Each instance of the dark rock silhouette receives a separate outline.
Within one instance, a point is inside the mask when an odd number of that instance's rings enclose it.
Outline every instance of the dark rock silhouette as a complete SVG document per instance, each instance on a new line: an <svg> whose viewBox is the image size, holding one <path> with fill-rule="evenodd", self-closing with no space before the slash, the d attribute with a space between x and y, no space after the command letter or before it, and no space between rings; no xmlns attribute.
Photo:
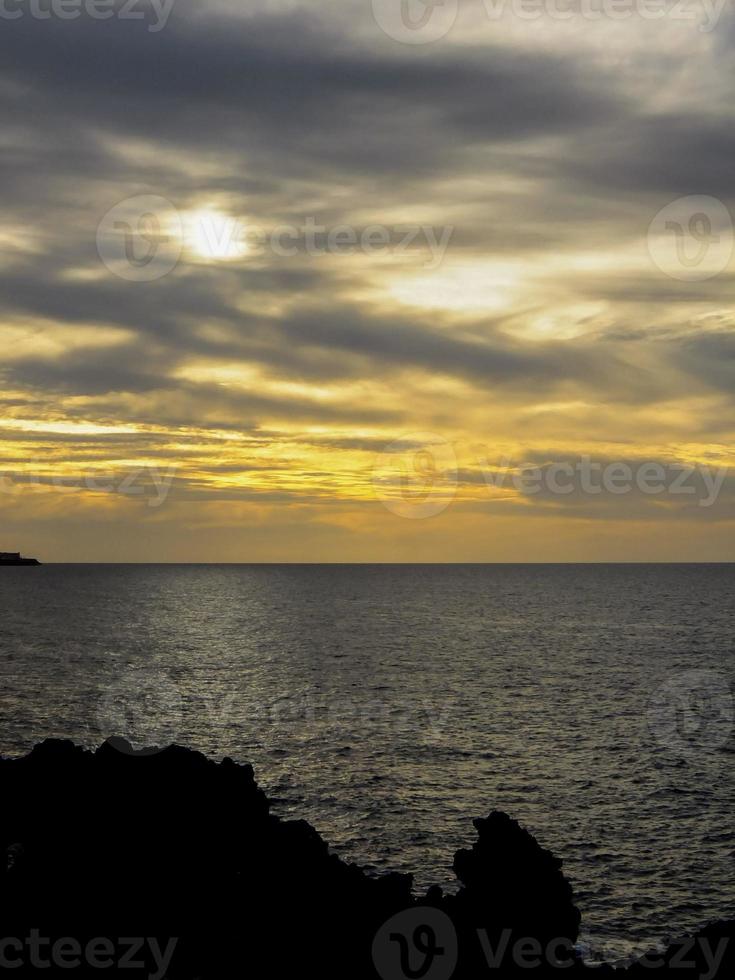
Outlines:
<svg viewBox="0 0 735 980"><path fill-rule="evenodd" d="M25 759L0 761L0 968L10 967L16 976L99 976L101 960L109 976L138 963L137 976L223 980L242 976L357 980L382 976L386 980L435 980L529 973L513 952L515 942L532 940L542 949L555 942L556 968L544 959L531 975L558 974L562 960L570 972L587 971L571 954L580 919L560 862L504 813L474 822L479 836L472 848L456 852L454 867L462 886L456 895L445 895L436 887L423 897L412 896L410 875L372 877L330 853L326 842L304 821L283 821L270 814L268 800L255 782L252 768L226 760L218 765L193 751L172 747L159 752L134 752L124 740L111 740L94 753L51 739L36 747ZM496 969L488 968L487 951L499 957ZM141 946L131 954L130 944L137 939Z"/></svg>

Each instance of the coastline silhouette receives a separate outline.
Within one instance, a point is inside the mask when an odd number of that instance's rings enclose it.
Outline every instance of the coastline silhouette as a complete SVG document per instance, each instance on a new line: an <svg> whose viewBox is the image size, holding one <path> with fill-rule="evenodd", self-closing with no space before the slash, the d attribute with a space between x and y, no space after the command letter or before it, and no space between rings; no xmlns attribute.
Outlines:
<svg viewBox="0 0 735 980"><path fill-rule="evenodd" d="M37 559L23 557L21 553L5 552L0 552L0 566L37 566L41 564Z"/></svg>
<svg viewBox="0 0 735 980"><path fill-rule="evenodd" d="M181 747L136 751L123 739L111 739L93 753L64 741L46 740L23 759L0 760L0 844L6 859L0 863L0 958L19 975L66 975L73 962L75 975L98 975L102 961L113 974L135 963L150 978L225 978L237 975L405 980L444 980L499 975L558 975L559 970L589 972L576 951L580 915L559 861L508 815L497 811L473 823L478 835L472 847L456 851L453 867L461 886L455 895L433 886L424 896L413 895L411 875L370 876L333 854L318 833L305 821L285 821L271 814L268 798L256 784L252 767L227 760L217 763ZM733 965L733 921L713 926L687 941L682 967L682 941L657 960L655 975L725 976ZM652 962L632 964L629 973L650 975ZM611 974L612 966L593 967Z"/></svg>

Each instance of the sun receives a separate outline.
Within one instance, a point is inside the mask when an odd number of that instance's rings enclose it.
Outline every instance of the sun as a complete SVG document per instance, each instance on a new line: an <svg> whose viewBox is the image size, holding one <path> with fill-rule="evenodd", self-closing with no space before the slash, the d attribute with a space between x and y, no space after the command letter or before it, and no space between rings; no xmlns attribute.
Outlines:
<svg viewBox="0 0 735 980"><path fill-rule="evenodd" d="M209 261L230 261L242 258L249 251L244 236L244 224L238 219L218 211L205 209L189 213L185 222L187 243L192 252L200 258Z"/></svg>

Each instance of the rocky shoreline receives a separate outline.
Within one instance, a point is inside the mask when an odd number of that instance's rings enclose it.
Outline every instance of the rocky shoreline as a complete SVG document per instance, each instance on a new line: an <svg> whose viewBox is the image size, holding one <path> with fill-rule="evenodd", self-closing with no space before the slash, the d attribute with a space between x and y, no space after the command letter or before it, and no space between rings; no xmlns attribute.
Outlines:
<svg viewBox="0 0 735 980"><path fill-rule="evenodd" d="M47 740L22 759L0 760L0 846L6 857L0 864L0 970L14 969L16 976L98 976L100 969L160 980L230 980L234 976L403 980L476 980L487 975L557 975L563 972L699 977L708 980L733 974L735 922L717 923L623 970L582 964L576 952L580 915L559 861L508 815L496 811L474 824L478 836L471 848L457 851L453 867L461 886L455 895L433 888L422 896L413 895L411 875L372 876L336 857L309 823L275 818L251 768L226 760L218 764L184 748L137 752L117 738L90 752L63 741Z"/></svg>

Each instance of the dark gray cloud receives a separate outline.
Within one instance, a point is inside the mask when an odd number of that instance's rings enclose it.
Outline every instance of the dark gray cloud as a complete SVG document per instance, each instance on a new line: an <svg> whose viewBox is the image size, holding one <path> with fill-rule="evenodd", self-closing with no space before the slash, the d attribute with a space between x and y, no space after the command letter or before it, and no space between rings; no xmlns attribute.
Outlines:
<svg viewBox="0 0 735 980"><path fill-rule="evenodd" d="M709 106L696 112L682 110L659 113L650 112L626 118L623 126L606 127L598 132L592 132L585 142L584 153L569 160L568 176L574 185L592 186L611 195L631 195L635 198L644 195L660 199L661 206L673 198L691 195L711 195L730 203L734 200L730 162L735 152L735 112L714 112Z"/></svg>
<svg viewBox="0 0 735 980"><path fill-rule="evenodd" d="M39 124L63 167L88 173L106 169L105 155L96 141L102 134L156 141L163 153L183 148L242 156L243 176L263 175L345 171L372 175L393 171L411 177L432 174L437 166L464 167L463 157L473 147L574 132L618 118L626 101L599 67L549 54L519 54L501 46L437 52L430 58L403 51L371 49L337 31L328 18L303 9L279 16L263 14L247 18L208 14L181 2L164 31L151 35L136 21L34 21L28 18L3 25L1 76L6 84L8 121L29 137L28 155L38 157Z"/></svg>

